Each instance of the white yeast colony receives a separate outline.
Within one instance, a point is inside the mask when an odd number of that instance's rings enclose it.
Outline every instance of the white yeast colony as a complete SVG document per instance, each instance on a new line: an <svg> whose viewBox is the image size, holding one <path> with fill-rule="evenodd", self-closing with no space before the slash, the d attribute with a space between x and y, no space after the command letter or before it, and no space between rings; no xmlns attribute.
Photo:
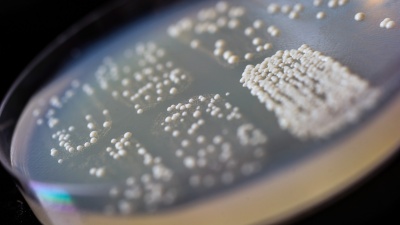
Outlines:
<svg viewBox="0 0 400 225"><path fill-rule="evenodd" d="M248 9L242 6L231 6L229 2L220 1L213 7L201 9L196 16L189 17L185 17L169 27L167 31L170 36L181 41L194 49L205 52L216 60L224 65L236 64L241 61L246 60L251 60L255 56L261 55L273 47L272 40L280 35L280 29L275 26L257 18L253 18L252 12ZM239 46L237 43L241 43Z"/></svg>
<svg viewBox="0 0 400 225"><path fill-rule="evenodd" d="M102 65L96 71L95 75L102 89L108 91L116 99L121 101L135 109L137 114L141 114L145 110L152 106L181 92L188 86L191 81L191 77L184 71L170 60L165 50L152 42L144 44L140 43L136 45L136 50L127 49L124 55L124 59L114 59L110 57L106 57L103 61Z"/></svg>
<svg viewBox="0 0 400 225"><path fill-rule="evenodd" d="M363 21L365 18L365 13L361 12L357 12L359 13L355 14L354 19L357 21Z"/></svg>
<svg viewBox="0 0 400 225"><path fill-rule="evenodd" d="M375 104L380 92L369 85L367 81L350 72L349 69L332 58L312 49L305 44L298 49L279 51L274 55L265 59L261 64L247 66L242 75L240 82L251 91L252 95L257 96L260 102L265 104L267 109L275 112L281 127L299 138L319 138L328 136L350 122L357 120L361 113Z"/></svg>
<svg viewBox="0 0 400 225"><path fill-rule="evenodd" d="M180 168L181 174L187 174L187 184L198 190L206 190L210 188L215 188L229 184L241 178L241 177L250 175L258 171L263 166L266 159L266 150L267 136L259 129L245 118L239 111L239 109L223 99L219 94L212 96L200 96L194 97L185 102L170 106L167 110L168 113L161 118L157 133L166 138L166 143L169 143L167 148L176 158L180 162L175 167Z"/></svg>

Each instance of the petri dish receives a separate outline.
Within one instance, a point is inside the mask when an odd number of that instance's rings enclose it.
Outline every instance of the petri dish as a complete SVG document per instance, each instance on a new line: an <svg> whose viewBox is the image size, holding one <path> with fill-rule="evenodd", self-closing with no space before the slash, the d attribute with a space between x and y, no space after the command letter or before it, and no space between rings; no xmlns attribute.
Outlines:
<svg viewBox="0 0 400 225"><path fill-rule="evenodd" d="M4 166L15 177L21 192L43 224L174 224L178 223L245 224L282 222L308 211L336 196L361 180L394 154L399 145L399 74L398 59L400 54L396 13L400 6L396 1L298 1L253 1L183 1L148 14L154 6L152 2L120 2L92 15L68 31L40 55L25 71L10 91L1 107L1 159Z"/></svg>

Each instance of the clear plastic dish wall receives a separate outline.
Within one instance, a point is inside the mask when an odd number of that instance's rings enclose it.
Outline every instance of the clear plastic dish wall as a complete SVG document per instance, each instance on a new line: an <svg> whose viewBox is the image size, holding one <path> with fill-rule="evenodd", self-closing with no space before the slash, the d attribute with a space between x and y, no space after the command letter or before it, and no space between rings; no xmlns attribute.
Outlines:
<svg viewBox="0 0 400 225"><path fill-rule="evenodd" d="M395 53L399 45L397 40L386 38L387 44L394 44L392 55L373 62L384 68L379 77L374 73L366 73L375 86L383 90L382 99L368 115L362 118L362 125L357 124L339 132L331 140L312 143L309 152L291 154L285 162L278 165L279 172L251 184L246 192L236 189L220 199L216 198L211 207L200 199L201 207L188 210L174 216L160 213L158 219L137 216L137 222L147 224L186 222L201 223L201 219L226 224L256 222L270 216L268 222L280 221L296 215L329 199L364 177L390 157L398 146L399 137L393 119L399 110L392 106L399 104L398 94L399 72L398 59L391 58ZM128 217L102 217L98 211L90 212L75 208L73 198L83 196L85 201L94 202L108 192L112 184L94 185L49 184L26 179L24 175L12 168L10 158L11 143L16 125L24 108L34 93L53 79L54 74L75 56L76 50L83 49L122 26L139 20L152 12L159 10L173 2L163 3L159 1L131 1L117 3L89 16L77 25L68 30L35 59L19 78L10 91L2 105L0 119L0 158L3 165L14 177L22 193L40 220L45 224L105 224L119 220L117 224L129 224L133 221ZM354 27L362 31L360 24L355 25L331 18L340 14L339 10L332 12L332 17L321 21L313 16L295 22L288 18L271 20L283 27L288 27L289 35L283 35L281 47L293 46L300 47L297 42L315 42L338 55L345 56L344 62L359 66L358 71L367 70L366 62L376 59L377 55L359 55L364 50L370 54L375 46L367 44L374 38L357 39L359 34L354 33L354 39L337 44L341 36L349 35ZM375 6L371 0L355 5L368 11ZM230 213L229 218L216 216L220 212ZM318 21L326 26L316 27L311 21ZM343 28L333 32L331 27L326 24ZM384 17L382 10L373 17ZM196 49L196 42L190 42L191 48ZM248 91L243 88L238 91L241 95ZM264 114L260 109L255 115ZM348 52L337 52L347 48ZM230 68L226 62L223 68ZM239 79L235 79L235 85L239 83ZM236 70L244 69L244 64L239 64L243 67ZM362 36L369 32L364 30ZM363 49L356 48L363 45ZM89 218L89 214L96 216ZM339 161L341 166L337 167Z"/></svg>

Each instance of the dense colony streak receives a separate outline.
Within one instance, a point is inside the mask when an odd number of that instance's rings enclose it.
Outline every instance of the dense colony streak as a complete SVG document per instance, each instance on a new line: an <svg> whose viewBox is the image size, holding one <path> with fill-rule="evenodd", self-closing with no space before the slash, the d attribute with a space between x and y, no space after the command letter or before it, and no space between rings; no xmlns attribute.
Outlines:
<svg viewBox="0 0 400 225"><path fill-rule="evenodd" d="M31 163L43 164L48 159L55 163L66 183L82 182L108 185L107 193L101 193L101 209L108 213L127 214L152 212L195 200L239 185L268 172L268 164L277 158L272 153L282 150L283 142L293 140L311 147L315 140L327 140L351 123L355 123L365 113L376 105L382 95L381 90L346 66L346 62L329 56L329 52L319 52L310 42L290 50L279 50L277 46L283 46L279 39L288 34L284 28L274 23L282 19L296 23L304 17L310 18L316 23L323 23L331 10L350 5L349 1L342 0L314 1L306 3L286 3L267 1L242 2L238 1L215 3L174 21L162 30L167 41L157 43L146 36L139 36L139 42L135 42L116 53L102 55L88 77L78 76L70 79L68 85L49 97L36 96L28 113L35 126L26 130L33 133L43 141L35 145L35 152L26 149L28 155L40 155L40 161ZM171 51L172 46L200 57L199 63L207 63L218 72L210 76L199 70L193 70ZM198 86L205 78L211 83L220 78L227 80L219 92L205 84L200 93ZM261 119L251 117L249 108L241 108L245 100L257 106L262 105ZM367 13L356 11L349 20L360 26L368 22ZM394 20L387 18L375 26L388 29L395 28ZM271 141L270 126L277 124L275 128L281 137ZM263 17L251 5L262 6ZM227 71L233 75L229 77L221 71ZM17 130L16 135L26 134Z"/></svg>
<svg viewBox="0 0 400 225"><path fill-rule="evenodd" d="M282 129L288 129L292 134L301 138L319 138L328 136L348 123L356 121L359 116L364 110L372 107L379 96L379 91L369 87L368 82L351 73L349 69L332 58L312 49L306 45L302 45L298 50L291 50L279 51L271 57L266 58L262 63L255 66L248 65L242 75L241 81L261 103L265 104L266 108L275 112Z"/></svg>

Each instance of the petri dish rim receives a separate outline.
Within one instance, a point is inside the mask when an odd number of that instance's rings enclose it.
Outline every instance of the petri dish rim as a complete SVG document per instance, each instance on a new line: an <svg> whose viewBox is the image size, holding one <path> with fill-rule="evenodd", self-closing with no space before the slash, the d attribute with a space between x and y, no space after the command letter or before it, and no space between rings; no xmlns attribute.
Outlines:
<svg viewBox="0 0 400 225"><path fill-rule="evenodd" d="M249 185L252 191L246 191L247 194L252 194L253 197L260 196L264 197L258 201L261 206L266 203L262 200L269 200L266 196L273 197L274 193L265 194L257 185L268 185L273 179L278 180L280 185L276 186L276 191L282 187L293 182L293 180L298 180L296 184L306 189L307 185L304 180L298 179L306 173L312 177L318 177L326 175L320 170L310 174L310 171L316 168L321 168L323 162L329 164L327 168L329 168L332 155L339 158L343 159L347 157L344 150L350 146L354 145L354 140L371 136L382 131L382 124L390 123L390 118L400 113L400 110L392 106L399 105L400 101L400 95L392 98L390 104L385 104L385 108L383 113L364 127L367 127L366 132L360 132L363 134L354 134L347 138L343 142L341 147L331 146L324 152L315 156L319 160L310 159L305 163L288 168L286 172L293 175L292 180L272 176L267 182L255 182ZM303 203L308 202L301 210L292 204L292 208L288 211L287 206L280 205L282 211L278 212L274 212L275 216L270 215L269 222L275 222L285 220L317 206L337 195L342 191L368 177L367 175L381 166L395 153L399 143L399 138L396 134L400 133L400 129L391 124L391 130L392 135L387 135L387 142L379 146L385 150L379 151L375 157L365 164L363 168L355 168L351 177L339 177L321 185L327 185L329 190L320 195L311 197L306 195L302 196L297 200ZM7 106L14 97L14 93L19 89L21 85L29 81L29 76L36 70L41 67L46 67L47 59L55 55L62 55L54 58L62 59L68 53L68 49L59 49L67 47L75 41L79 41L79 39L72 39L88 29L92 29L100 21L107 20L108 16L117 14L123 10L127 1L120 1L104 8L90 15L83 20L72 27L46 48L21 74L6 95L0 108L1 133L13 124L3 124L3 117ZM243 193L239 194L234 190L211 201L215 207L209 207L214 210L206 210L210 216L218 212L218 210L230 205L236 201L242 201ZM1 143L0 160L6 170L15 177L17 181L23 190L29 193L29 187L24 186L28 185L24 180L24 176L13 170L4 152L4 148ZM166 215L161 215L153 221L160 219L168 221L178 221L186 216L177 217ZM205 209L202 205L202 200L199 200L199 207L194 206L195 210L189 209L189 215L193 215L198 218L200 214L199 208ZM236 208L231 220L237 219L236 222L244 221L237 218L240 215L248 214L247 210L240 213L235 214ZM373 151L376 146L365 146L364 153L368 150ZM146 223L147 218L142 218L138 217L137 221ZM228 222L216 217L216 222ZM246 217L245 220L249 221L250 217ZM105 30L98 30L98 32L105 32ZM225 201L229 197L232 201ZM395 124L399 128L400 124ZM294 169L297 173L292 173ZM93 218L94 222L98 219ZM381 127L378 129L373 129L377 127ZM237 197L230 198L235 195ZM248 202L248 206L252 205Z"/></svg>

